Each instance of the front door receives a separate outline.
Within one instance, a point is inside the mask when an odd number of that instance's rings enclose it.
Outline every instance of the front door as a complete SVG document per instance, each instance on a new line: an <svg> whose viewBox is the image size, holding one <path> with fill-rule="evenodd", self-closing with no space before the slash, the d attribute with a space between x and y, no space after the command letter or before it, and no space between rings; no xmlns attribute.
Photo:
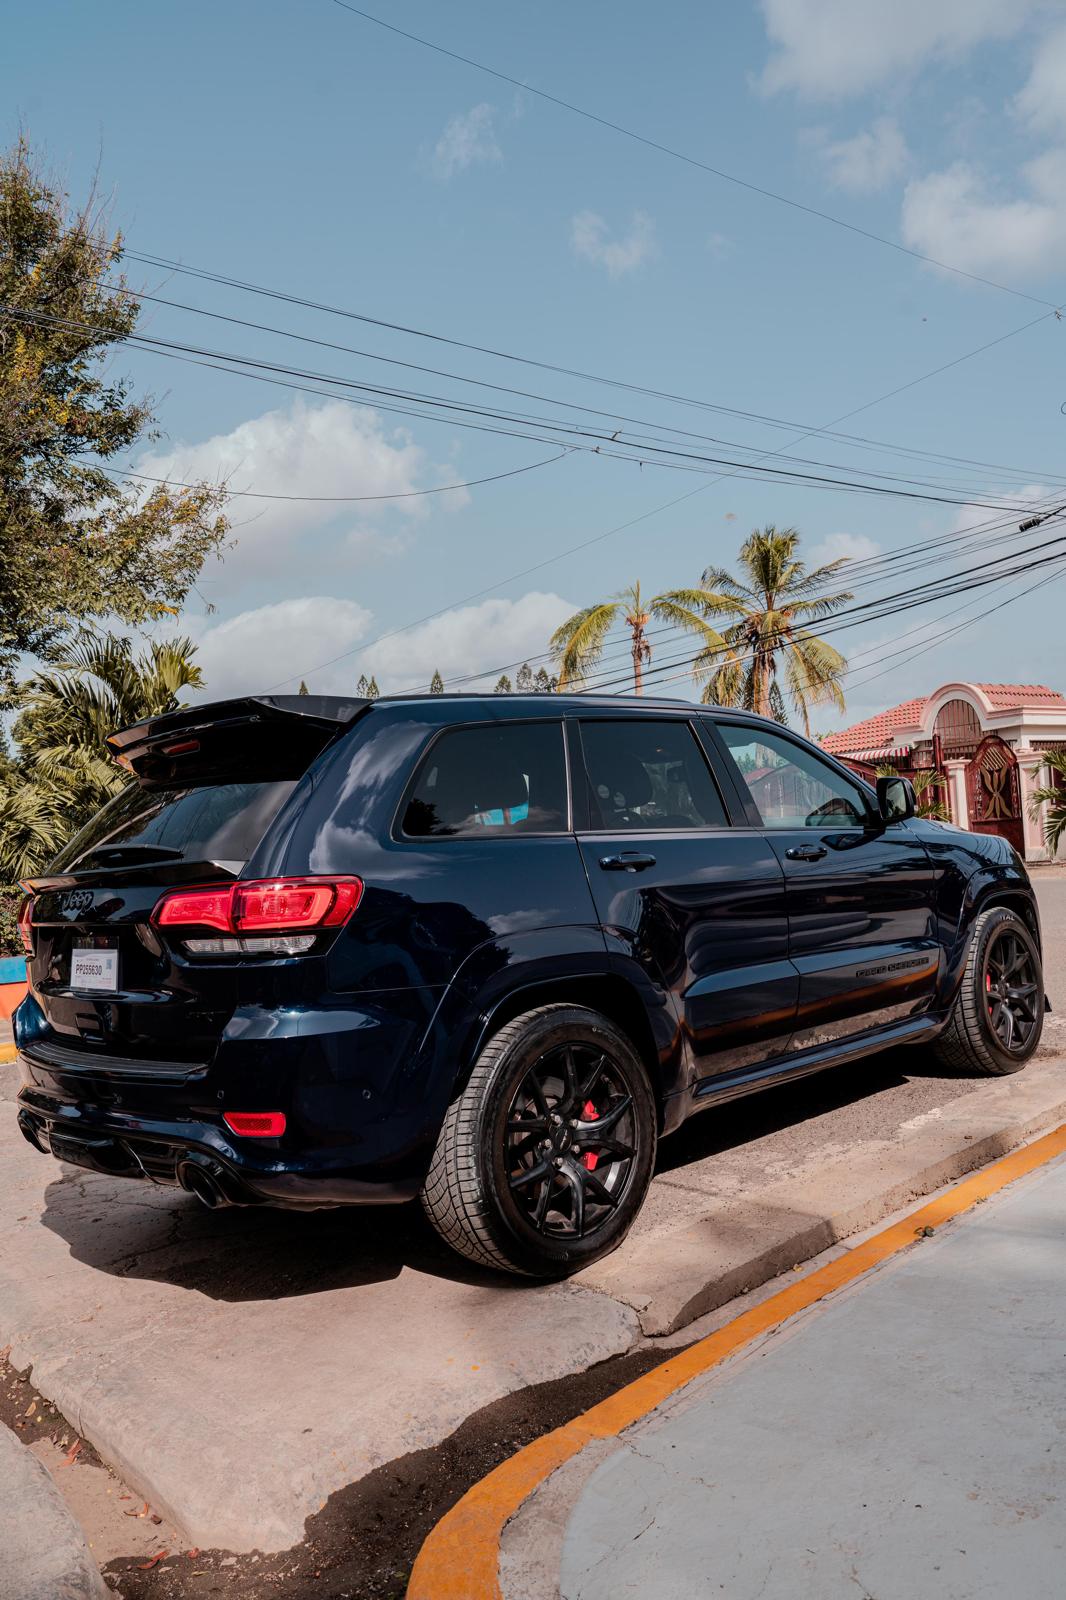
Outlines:
<svg viewBox="0 0 1066 1600"><path fill-rule="evenodd" d="M867 793L843 769L826 760L804 742L759 723L710 722L735 784L746 798L750 823L772 848L785 874L791 957L800 977L799 1011L791 1051L813 1048L901 1021L927 1007L934 993L941 955L936 930L933 870L919 835L909 821L885 825L877 816Z"/></svg>
<svg viewBox="0 0 1066 1600"><path fill-rule="evenodd" d="M799 987L797 971L788 958L784 871L770 842L754 830L735 830L693 725L686 717L638 718L605 714L580 718L574 756L579 843L597 909L613 958L624 968L635 963L673 1011L682 1034L690 1080L755 1065L786 1050L793 1028Z"/></svg>

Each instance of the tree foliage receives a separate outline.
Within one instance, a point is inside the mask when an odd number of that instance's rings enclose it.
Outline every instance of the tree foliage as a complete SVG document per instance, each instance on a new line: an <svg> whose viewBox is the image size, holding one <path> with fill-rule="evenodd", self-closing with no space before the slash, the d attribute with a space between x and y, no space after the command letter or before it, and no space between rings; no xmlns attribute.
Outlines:
<svg viewBox="0 0 1066 1600"><path fill-rule="evenodd" d="M111 475L103 463L125 460L138 439L151 435L151 401L133 398L129 382L108 371L116 349L136 328L140 307L120 271L122 236L109 234L94 196L76 213L63 193L45 180L24 139L0 161L0 671L8 674L18 653L46 654L60 648L79 626L112 615L136 625L179 609L207 556L218 550L226 534L222 485L183 487L133 485Z"/></svg>
<svg viewBox="0 0 1066 1600"><path fill-rule="evenodd" d="M136 656L130 640L110 635L80 638L64 659L36 673L16 690L17 716L13 727L16 754L0 785L0 881L9 883L38 873L91 816L129 781L103 744L108 733L144 718L179 709L184 688L203 688L202 676L192 659L196 648L187 637L152 643Z"/></svg>
<svg viewBox="0 0 1066 1600"><path fill-rule="evenodd" d="M835 580L848 559L843 557L809 572L797 553L800 537L796 529L770 526L753 531L739 551L740 579L720 567L708 566L692 605L702 616L730 619L720 635L709 640L695 661L695 676L704 682L703 702L742 707L782 722L787 721L779 671L780 662L785 688L809 735L809 711L814 704L831 703L843 711L845 703L841 682L848 662L836 649L812 632L808 624L831 614L853 597L849 591L827 592L826 585Z"/></svg>
<svg viewBox="0 0 1066 1600"><path fill-rule="evenodd" d="M644 672L652 659L653 649L647 634L648 623L653 619L694 632L701 638L704 650L722 640L706 623L701 610L702 598L699 591L687 590L667 591L644 601L639 581L614 596L581 609L557 628L549 640L549 647L559 666L557 685L562 690L584 683L601 658L609 635L622 623L629 629L634 693L642 694ZM541 667L538 679L548 674Z"/></svg>
<svg viewBox="0 0 1066 1600"><path fill-rule="evenodd" d="M1066 832L1066 750L1058 749L1046 753L1044 763L1050 781L1034 790L1030 798L1030 814L1034 820L1039 820L1041 806L1047 807L1044 817L1044 833L1045 843L1051 856L1057 856L1059 846Z"/></svg>

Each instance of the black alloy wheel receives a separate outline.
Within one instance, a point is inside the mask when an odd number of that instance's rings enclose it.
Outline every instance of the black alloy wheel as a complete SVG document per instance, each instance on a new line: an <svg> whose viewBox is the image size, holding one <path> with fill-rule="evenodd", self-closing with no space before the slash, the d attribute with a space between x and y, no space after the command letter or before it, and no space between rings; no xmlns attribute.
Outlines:
<svg viewBox="0 0 1066 1600"><path fill-rule="evenodd" d="M567 1043L547 1052L529 1068L516 1089L506 1116L504 1160L511 1192L529 1224L539 1233L555 1238L574 1240L589 1237L616 1211L627 1186L635 1152L634 1102L623 1070L606 1051L591 1044Z"/></svg>
<svg viewBox="0 0 1066 1600"><path fill-rule="evenodd" d="M998 906L981 913L976 919L960 986L947 1023L933 1046L937 1058L955 1072L999 1075L1018 1072L1035 1053L1042 1033L1045 1003L1042 964L1034 930L1011 908Z"/></svg>
<svg viewBox="0 0 1066 1600"><path fill-rule="evenodd" d="M611 1020L586 1007L553 1002L531 1010L502 1025L482 1046L465 1085L449 1106L422 1192L423 1207L440 1236L457 1251L480 1264L538 1278L561 1278L607 1254L623 1241L642 1203L652 1176L657 1140L658 1114L648 1072L629 1039Z"/></svg>
<svg viewBox="0 0 1066 1600"><path fill-rule="evenodd" d="M1020 937L1016 927L1007 925L998 929L987 945L984 959L987 1006L990 1025L1004 1050L1012 1055L1025 1054L1035 1031L1043 1004L1043 991L1031 942Z"/></svg>

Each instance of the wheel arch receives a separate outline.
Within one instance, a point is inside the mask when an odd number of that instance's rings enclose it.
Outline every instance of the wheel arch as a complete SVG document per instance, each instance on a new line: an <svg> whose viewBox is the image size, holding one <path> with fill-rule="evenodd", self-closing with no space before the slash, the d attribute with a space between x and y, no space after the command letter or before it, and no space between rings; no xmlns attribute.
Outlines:
<svg viewBox="0 0 1066 1600"><path fill-rule="evenodd" d="M621 975L608 972L590 972L531 982L511 989L489 1012L482 1014L476 1036L466 1054L463 1071L465 1075L487 1041L507 1023L523 1013L548 1004L570 1004L599 1012L618 1027L632 1043L648 1073L661 1123L664 1103L669 1092L660 1055L645 1003L633 985Z"/></svg>

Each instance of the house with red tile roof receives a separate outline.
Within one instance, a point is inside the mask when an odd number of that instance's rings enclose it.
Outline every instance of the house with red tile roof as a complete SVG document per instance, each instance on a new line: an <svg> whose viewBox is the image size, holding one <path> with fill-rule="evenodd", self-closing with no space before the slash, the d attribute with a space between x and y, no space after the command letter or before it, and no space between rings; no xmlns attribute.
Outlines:
<svg viewBox="0 0 1066 1600"><path fill-rule="evenodd" d="M943 792L952 820L961 827L1004 835L1029 860L1046 859L1042 816L1030 817L1031 791L1049 781L1045 758L1048 751L1066 748L1066 696L1042 684L953 683L944 684L930 695L911 699L822 739L822 748L860 769L889 765L904 773L933 769L943 776Z"/></svg>

